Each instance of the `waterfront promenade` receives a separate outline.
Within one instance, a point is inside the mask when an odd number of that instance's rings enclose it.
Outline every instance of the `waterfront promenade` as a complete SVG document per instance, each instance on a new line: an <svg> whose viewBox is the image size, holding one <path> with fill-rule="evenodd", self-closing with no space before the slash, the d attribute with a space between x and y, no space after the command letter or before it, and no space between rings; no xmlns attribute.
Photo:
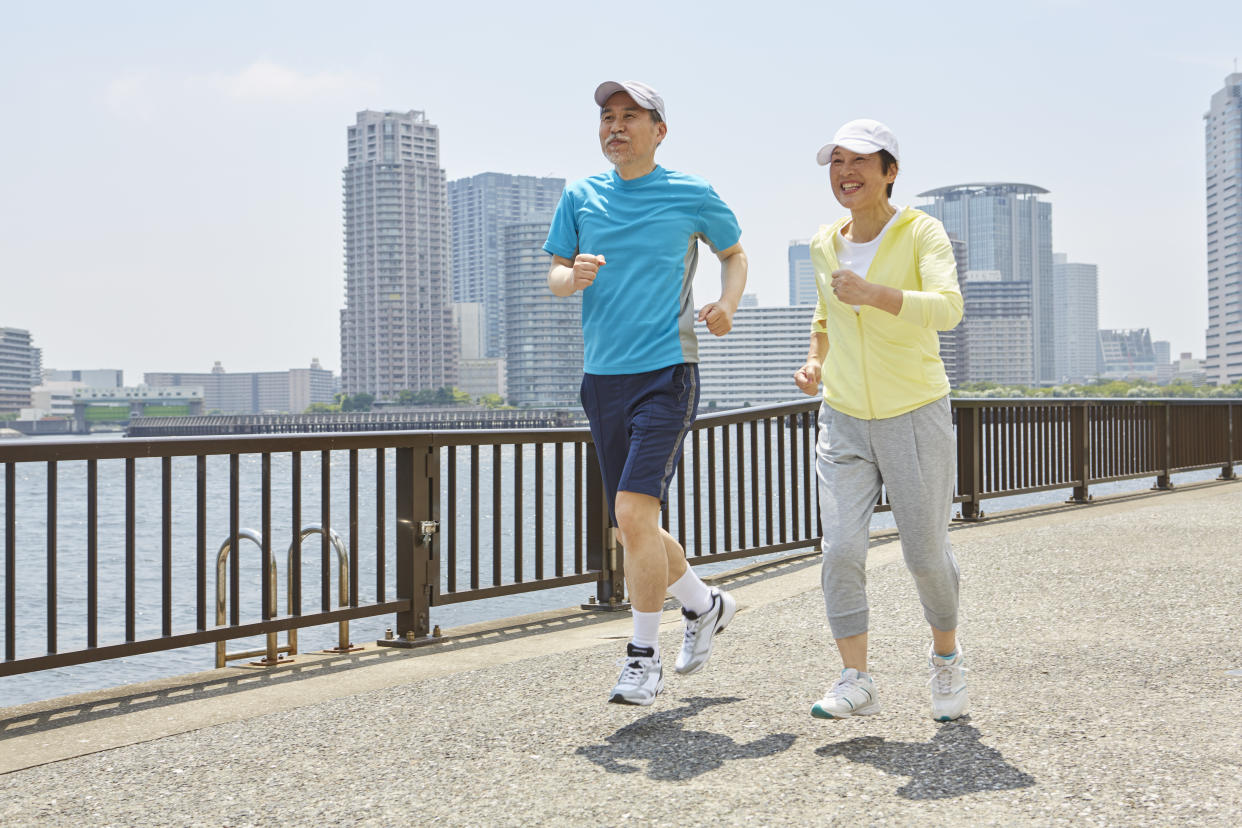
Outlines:
<svg viewBox="0 0 1242 828"><path fill-rule="evenodd" d="M964 576L962 628L974 714L958 723L936 725L927 716L926 629L896 541L877 535L868 566L873 610L872 664L885 710L867 719L827 722L810 718L809 707L837 671L822 612L816 557L726 577L741 609L703 673L682 679L670 670L681 626L676 612L666 612L662 641L669 663L665 691L651 709L605 704L629 617L566 611L454 634L443 644L415 651L371 650L351 656L308 657L274 672L237 667L107 692L0 710L0 825L214 825L315 824L608 825L981 824L1242 825L1242 675L1242 590L1242 481L1196 485L956 525L952 536Z"/></svg>

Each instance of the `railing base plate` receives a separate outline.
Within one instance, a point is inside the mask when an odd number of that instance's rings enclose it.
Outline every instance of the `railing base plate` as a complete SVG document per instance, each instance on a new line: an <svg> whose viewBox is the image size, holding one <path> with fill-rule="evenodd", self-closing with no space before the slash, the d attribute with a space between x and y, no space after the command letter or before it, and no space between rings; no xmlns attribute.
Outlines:
<svg viewBox="0 0 1242 828"><path fill-rule="evenodd" d="M366 648L362 646L356 646L351 643L348 647L340 647L325 649L320 652L325 654L344 654L361 651Z"/></svg>
<svg viewBox="0 0 1242 828"><path fill-rule="evenodd" d="M250 666L269 667L279 666L294 663L295 659L287 657L282 654L278 656L276 660L272 661L265 657L259 660L247 662Z"/></svg>
<svg viewBox="0 0 1242 828"><path fill-rule="evenodd" d="M445 640L440 637L434 637L430 635L412 639L404 638L380 639L376 641L377 646L410 649L425 646Z"/></svg>
<svg viewBox="0 0 1242 828"><path fill-rule="evenodd" d="M628 602L623 602L597 603L584 603L580 605L581 609L589 611L618 612L629 612L632 605Z"/></svg>

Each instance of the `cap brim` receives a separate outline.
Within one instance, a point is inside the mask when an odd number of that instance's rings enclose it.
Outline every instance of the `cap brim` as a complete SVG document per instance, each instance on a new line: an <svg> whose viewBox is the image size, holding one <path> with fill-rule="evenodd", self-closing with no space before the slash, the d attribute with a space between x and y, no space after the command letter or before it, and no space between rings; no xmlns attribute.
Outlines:
<svg viewBox="0 0 1242 828"><path fill-rule="evenodd" d="M877 152L885 148L881 145L870 141L854 139L849 139L838 142L829 143L819 150L816 157L819 165L827 165L831 159L832 152L838 146L859 154L868 154Z"/></svg>

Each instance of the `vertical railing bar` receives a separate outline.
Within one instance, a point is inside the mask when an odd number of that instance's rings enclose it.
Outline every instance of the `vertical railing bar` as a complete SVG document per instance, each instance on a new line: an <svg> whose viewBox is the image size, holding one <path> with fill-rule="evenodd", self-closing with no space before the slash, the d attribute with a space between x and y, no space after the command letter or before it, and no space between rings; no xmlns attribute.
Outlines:
<svg viewBox="0 0 1242 828"><path fill-rule="evenodd" d="M986 442L985 461L985 485L981 492L993 492L997 487L995 477L995 463L996 441L995 437L996 421L996 410L994 406L979 409L985 420L986 428L982 430Z"/></svg>
<svg viewBox="0 0 1242 828"><path fill-rule="evenodd" d="M736 423L735 434L737 442L737 488L738 522L738 549L746 548L745 474L745 469L747 457L746 451L745 428L743 423Z"/></svg>
<svg viewBox="0 0 1242 828"><path fill-rule="evenodd" d="M721 455L722 469L721 477L723 488L721 507L724 519L724 551L732 550L732 528L733 500L731 496L732 460L730 433L730 428L726 425L721 427L722 441L722 451Z"/></svg>
<svg viewBox="0 0 1242 828"><path fill-rule="evenodd" d="M553 524L554 544L554 570L556 578L564 575L564 443L558 442L554 444L554 520Z"/></svg>
<svg viewBox="0 0 1242 828"><path fill-rule="evenodd" d="M351 449L349 453L349 490L348 494L349 530L349 588L348 593L350 607L357 607L359 602L359 526L359 458L357 449Z"/></svg>
<svg viewBox="0 0 1242 828"><path fill-rule="evenodd" d="M812 429L812 419L818 416L806 411L801 418L801 431L803 459L803 479L804 537L809 538L817 536L818 517L818 509L813 509L812 502L813 486L815 495L814 502L818 504L818 494L817 475L812 458L816 456L811 447L817 442L818 432L817 427Z"/></svg>
<svg viewBox="0 0 1242 828"><path fill-rule="evenodd" d="M207 457L201 454L196 456L196 481L195 485L196 509L196 629L200 631L207 629L207 490Z"/></svg>
<svg viewBox="0 0 1242 828"><path fill-rule="evenodd" d="M772 491L773 471L772 440L772 424L775 418L769 417L764 419L764 447L765 463L764 476L765 480L766 526L766 543L770 544L774 543L773 489ZM781 530L783 538L784 502L783 468L781 468L778 478L781 482L777 495L777 499L780 505L777 516L780 520ZM783 459L777 461L783 467ZM777 430L779 435L780 429L778 424Z"/></svg>
<svg viewBox="0 0 1242 828"><path fill-rule="evenodd" d="M534 538L535 552L535 579L541 581L544 577L544 554L545 550L544 533L545 512L544 503L544 451L546 444L541 442L534 444L533 449L535 466L534 470L535 486L534 496L535 500L535 534Z"/></svg>
<svg viewBox="0 0 1242 828"><path fill-rule="evenodd" d="M1032 468L1035 462L1035 449L1034 430L1033 409L1031 405L1025 405L1022 412L1024 453L1023 470L1024 486L1029 487L1033 484L1034 476Z"/></svg>
<svg viewBox="0 0 1242 828"><path fill-rule="evenodd" d="M1018 432L1019 428L1017 407L1009 406L1007 412L1009 459L1009 487L1012 491L1020 486L1020 479L1018 475L1018 465L1019 461L1018 448Z"/></svg>
<svg viewBox="0 0 1242 828"><path fill-rule="evenodd" d="M376 451L376 586L377 602L382 603L386 601L386 470L386 453L384 447L378 447ZM450 509L455 503L455 499L450 495ZM452 526L454 540L456 536L455 526Z"/></svg>
<svg viewBox="0 0 1242 828"><path fill-rule="evenodd" d="M445 566L448 592L453 593L457 588L457 543L458 539L457 518L457 468L456 445L449 445L447 452L447 491L448 495L447 516L447 526L441 529L442 547L447 546L447 562ZM447 544L444 544L444 535L447 531L448 535Z"/></svg>
<svg viewBox="0 0 1242 828"><path fill-rule="evenodd" d="M321 610L326 612L332 609L331 585L331 550L329 538L331 530L331 453L327 450L320 451L321 523L323 530L320 537L321 559Z"/></svg>
<svg viewBox="0 0 1242 828"><path fill-rule="evenodd" d="M5 568L5 661L16 660L16 507L15 484L15 464L9 461L5 466Z"/></svg>
<svg viewBox="0 0 1242 828"><path fill-rule="evenodd" d="M1050 476L1050 457L1048 433L1047 429L1049 410L1048 406L1041 406L1037 412L1037 416L1039 464L1040 473L1037 477L1038 485L1044 486L1052 482Z"/></svg>
<svg viewBox="0 0 1242 828"><path fill-rule="evenodd" d="M700 450L702 431L695 430L690 433L692 453L693 491L693 518L694 552L696 556L702 554L702 515L703 507Z"/></svg>
<svg viewBox="0 0 1242 828"><path fill-rule="evenodd" d="M230 558L230 623L235 626L240 623L240 551L239 484L239 455L230 453L229 490Z"/></svg>
<svg viewBox="0 0 1242 828"><path fill-rule="evenodd" d="M46 575L47 654L57 653L57 481L57 461L48 461L46 477L47 497L46 551L47 555Z"/></svg>
<svg viewBox="0 0 1242 828"><path fill-rule="evenodd" d="M584 465L584 443L574 442L574 451L574 573L580 573L584 572L584 551L583 542L585 527L585 523L583 511L585 494Z"/></svg>
<svg viewBox="0 0 1242 828"><path fill-rule="evenodd" d="M502 583L502 527L501 514L502 510L501 495L502 490L501 467L501 446L497 444L492 446L492 585L497 586Z"/></svg>
<svg viewBox="0 0 1242 828"><path fill-rule="evenodd" d="M751 508L752 546L756 547L760 546L759 497L759 471L760 455L758 439L758 424L757 420L750 420L750 440L751 502Z"/></svg>
<svg viewBox="0 0 1242 828"><path fill-rule="evenodd" d="M480 458L479 445L475 444L470 446L471 482L471 507L469 519L470 525L470 589L478 589L480 581L480 523L479 519L480 493Z"/></svg>
<svg viewBox="0 0 1242 828"><path fill-rule="evenodd" d="M524 445L516 442L513 446L514 458L514 508L513 512L514 530L514 583L520 583L524 581L523 536L524 513L523 506L523 463Z"/></svg>
<svg viewBox="0 0 1242 828"><path fill-rule="evenodd" d="M172 604L173 600L172 589L172 457L161 457L161 513L162 519L161 560L162 636L172 636Z"/></svg>
<svg viewBox="0 0 1242 828"><path fill-rule="evenodd" d="M792 422L792 418L779 417L776 421L776 502L779 506L776 511L777 522L780 526L780 542L784 543L789 534L786 530L785 477L785 430ZM768 542L771 542L771 534L769 530ZM797 523L796 515L793 523ZM797 497L796 491L793 497Z"/></svg>
<svg viewBox="0 0 1242 828"><path fill-rule="evenodd" d="M782 504L780 541L786 542L785 487L785 456L789 457L789 503L790 509L789 522L792 536L796 539L799 520L797 475L798 471L796 422L798 414L792 414L782 421L780 435L778 442L778 457L781 473L779 486ZM784 448L786 430L788 432L789 451L787 456Z"/></svg>
<svg viewBox="0 0 1242 828"><path fill-rule="evenodd" d="M98 641L98 502L97 459L88 459L87 464L87 648L96 648Z"/></svg>
<svg viewBox="0 0 1242 828"><path fill-rule="evenodd" d="M302 452L294 451L291 457L291 536L294 551L288 564L289 570L287 577L291 583L289 601L292 607L291 614L297 616L302 615L302 578L301 574L302 552L301 536L302 468Z"/></svg>
<svg viewBox="0 0 1242 828"><path fill-rule="evenodd" d="M268 451L260 454L260 517L262 542L260 559L261 575L261 616L266 621L276 616L277 610L271 595L273 587L271 572L272 560L272 547L271 506L272 502L271 483L271 456ZM234 555L239 552L234 548Z"/></svg>
<svg viewBox="0 0 1242 828"><path fill-rule="evenodd" d="M717 545L718 539L717 534L716 455L715 437L716 429L709 427L706 431L707 439L707 467L708 519L708 530L709 536L708 553L713 554L720 551Z"/></svg>
<svg viewBox="0 0 1242 828"><path fill-rule="evenodd" d="M125 612L126 642L133 642L136 638L136 540L135 519L136 507L135 458L127 458L125 464Z"/></svg>

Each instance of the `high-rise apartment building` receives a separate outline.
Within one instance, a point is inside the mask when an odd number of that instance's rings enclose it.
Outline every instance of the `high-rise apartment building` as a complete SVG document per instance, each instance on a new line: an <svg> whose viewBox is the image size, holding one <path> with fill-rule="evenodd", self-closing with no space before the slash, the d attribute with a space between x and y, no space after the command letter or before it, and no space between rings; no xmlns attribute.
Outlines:
<svg viewBox="0 0 1242 828"><path fill-rule="evenodd" d="M556 407L579 407L583 371L583 339L581 329L581 290L567 297L557 297L547 288L548 256L543 247L551 221L551 213L529 215L523 221L506 224L500 230L500 244L503 254L502 275L505 285L504 303L506 339L504 345L507 373L506 385L509 404L519 406Z"/></svg>
<svg viewBox="0 0 1242 828"><path fill-rule="evenodd" d="M1095 264L1069 262L1066 254L1056 253L1054 257L1053 278L1053 315L1055 346L1055 380L1060 383L1066 382L1081 384L1099 375L1098 354L1098 270Z"/></svg>
<svg viewBox="0 0 1242 828"><path fill-rule="evenodd" d="M732 330L724 337L715 337L701 324L697 325L700 365L700 412L714 407L727 408L805 399L793 381L793 374L805 361L814 308L805 305L789 307L758 307L739 309L733 320Z"/></svg>
<svg viewBox="0 0 1242 828"><path fill-rule="evenodd" d="M1242 73L1235 72L1226 78L1224 87L1212 95L1210 109L1205 115L1206 207L1208 302L1205 369L1208 382L1223 385L1242 378Z"/></svg>
<svg viewBox="0 0 1242 828"><path fill-rule="evenodd" d="M818 300L815 272L810 257L809 240L792 240L788 246L788 260L789 302L791 306L816 304Z"/></svg>
<svg viewBox="0 0 1242 828"><path fill-rule="evenodd" d="M457 383L458 340L453 326L449 278L450 240L445 178L439 163L439 131L422 112L367 111L358 112L356 124L348 127L347 164L343 171L345 254L345 304L340 317L342 390L348 394L367 393L390 399L405 390L432 390Z"/></svg>
<svg viewBox="0 0 1242 828"><path fill-rule="evenodd" d="M490 358L503 357L504 329L502 265L505 252L501 243L501 230L508 224L519 222L529 213L552 213L566 184L564 178L542 178L489 172L449 182L447 187L451 224L453 301L459 303L482 303L485 322L483 327L485 348L481 356Z"/></svg>
<svg viewBox="0 0 1242 828"><path fill-rule="evenodd" d="M0 413L16 415L20 410L31 405L31 390L41 384L41 350L33 347L30 332L24 329L0 327Z"/></svg>
<svg viewBox="0 0 1242 828"><path fill-rule="evenodd" d="M939 188L918 194L934 202L919 208L941 220L950 235L966 242L969 270L999 273L1002 282L1024 282L1030 285L1030 326L1035 341L1031 375L1024 383L1055 381L1056 364L1055 349L1051 205L1037 197L1049 191L1034 185L996 182L959 185Z"/></svg>
<svg viewBox="0 0 1242 828"><path fill-rule="evenodd" d="M958 339L959 348L969 354L965 382L991 382L1009 385L1027 385L1033 373L1033 347L1031 283L1021 281L1006 281L1000 271L967 271L961 285L964 303L964 320L969 320Z"/></svg>

